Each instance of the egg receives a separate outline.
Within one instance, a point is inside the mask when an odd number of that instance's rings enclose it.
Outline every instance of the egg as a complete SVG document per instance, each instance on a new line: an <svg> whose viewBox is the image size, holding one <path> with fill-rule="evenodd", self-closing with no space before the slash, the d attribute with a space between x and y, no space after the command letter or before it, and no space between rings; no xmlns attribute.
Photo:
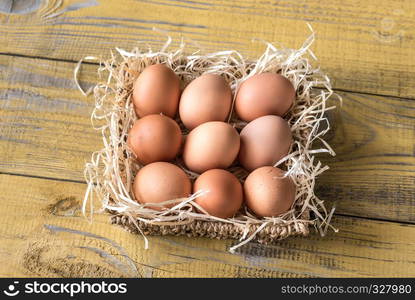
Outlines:
<svg viewBox="0 0 415 300"><path fill-rule="evenodd" d="M208 192L202 196L196 198L195 202L211 215L221 218L229 218L235 215L242 205L243 199L243 191L242 186L238 179L230 172L220 169L213 169L205 172L198 177L194 184L193 193L202 190Z"/></svg>
<svg viewBox="0 0 415 300"><path fill-rule="evenodd" d="M178 76L169 68L163 64L155 64L145 68L134 83L133 88L133 102L136 114L141 117L151 114L157 114L161 113L170 117L174 117L177 112L180 94L180 81Z"/></svg>
<svg viewBox="0 0 415 300"><path fill-rule="evenodd" d="M268 166L255 169L246 179L244 183L244 188L245 202L248 208L256 215L260 217L271 217L278 216L288 211L294 203L296 188L294 182L288 177L284 177L284 171L278 168Z"/></svg>
<svg viewBox="0 0 415 300"><path fill-rule="evenodd" d="M202 124L192 130L187 137L186 140L183 151L183 160L186 166L191 170L198 173L201 173L207 170L218 168L223 169L229 167L237 157L240 146L240 138L238 132L232 126L224 122L215 121Z"/></svg>
<svg viewBox="0 0 415 300"><path fill-rule="evenodd" d="M190 180L182 169L173 164L165 162L156 162L145 166L138 171L133 184L133 192L137 201L142 204L155 203L160 203L169 200L188 197L191 192L191 184ZM161 209L161 206L149 206L154 209ZM176 203L165 205L165 207L171 207L178 203Z"/></svg>
<svg viewBox="0 0 415 300"><path fill-rule="evenodd" d="M252 76L241 84L237 92L235 103L235 110L238 116L243 120L248 122L265 115L275 115L282 116L287 113L287 112L293 104L295 98L296 92L292 84L288 79L281 75L273 73L263 73Z"/></svg>
<svg viewBox="0 0 415 300"><path fill-rule="evenodd" d="M175 158L181 148L182 138L181 131L178 124L173 120L167 116L153 114L155 115L148 115L136 121L129 132L127 142L141 164L146 164L158 161L169 161Z"/></svg>
<svg viewBox="0 0 415 300"><path fill-rule="evenodd" d="M232 93L230 87L224 78L219 75L213 74L205 74L192 81L184 90L181 96L179 106L179 115L184 125L190 130L205 122L214 121L225 121L230 112L232 101Z"/></svg>
<svg viewBox="0 0 415 300"><path fill-rule="evenodd" d="M240 133L241 144L238 158L242 166L249 171L251 171L259 167L266 166L271 166L287 155L292 141L292 135L288 122L278 116L271 115L258 118L247 124Z"/></svg>

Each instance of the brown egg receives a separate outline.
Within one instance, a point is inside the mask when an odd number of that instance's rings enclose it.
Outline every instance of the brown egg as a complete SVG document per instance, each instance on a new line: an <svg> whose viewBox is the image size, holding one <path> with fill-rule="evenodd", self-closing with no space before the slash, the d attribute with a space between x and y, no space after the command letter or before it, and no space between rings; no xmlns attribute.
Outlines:
<svg viewBox="0 0 415 300"><path fill-rule="evenodd" d="M293 103L295 98L296 92L292 84L288 79L281 75L273 73L264 73L255 75L243 82L238 89L235 102L235 110L238 116L243 120L248 122L265 115L275 115L282 116L289 110Z"/></svg>
<svg viewBox="0 0 415 300"><path fill-rule="evenodd" d="M153 114L155 115L148 115L136 121L130 130L128 136L128 144L141 163L146 164L158 161L169 161L175 158L179 151L181 146L182 137L180 129L177 123L169 117Z"/></svg>
<svg viewBox="0 0 415 300"><path fill-rule="evenodd" d="M278 168L268 166L255 169L246 179L244 185L245 202L252 212L260 217L269 217L281 215L290 209L294 201L296 189L293 181L288 177L283 178L284 174L284 171Z"/></svg>
<svg viewBox="0 0 415 300"><path fill-rule="evenodd" d="M240 140L239 135L233 127L227 123L223 122L214 121L201 124L190 132L186 139L183 152L183 158L184 162L189 169L196 172L201 173L207 170L218 168L223 169L229 167L235 159L238 153L240 145Z"/></svg>
<svg viewBox="0 0 415 300"><path fill-rule="evenodd" d="M258 118L247 124L242 130L240 134L241 144L239 155L239 161L244 168L250 171L263 166L272 166L282 158L287 155L292 141L292 136L290 128L288 124L285 120L278 116L271 115Z"/></svg>
<svg viewBox="0 0 415 300"><path fill-rule="evenodd" d="M209 191L204 195L196 198L195 202L199 205L211 215L222 218L229 218L235 215L235 214L241 207L243 200L243 193L242 186L238 179L230 172L220 169L213 169L205 172L198 177L194 184L193 193L202 190Z"/></svg>
<svg viewBox="0 0 415 300"><path fill-rule="evenodd" d="M184 171L177 166L166 162L157 162L147 165L140 169L135 178L133 185L133 190L136 200L140 203L158 203L179 198L189 197L191 190L191 183ZM156 209L161 209L161 207L154 206L150 207ZM171 207L175 205L175 203L170 205L166 205L166 207Z"/></svg>
<svg viewBox="0 0 415 300"><path fill-rule="evenodd" d="M175 74L173 70L162 64L156 64L146 67L144 70L139 76L135 82L133 88L133 101L136 113L140 117L141 117L151 114L157 114L161 113L170 117L174 117L177 111L180 94L180 84L179 77Z"/></svg>
<svg viewBox="0 0 415 300"><path fill-rule="evenodd" d="M192 129L203 123L211 121L225 121L230 112L232 100L232 93L230 87L224 78L219 75L211 74L205 74L192 81L184 90L181 96L179 106L179 115L186 128Z"/></svg>

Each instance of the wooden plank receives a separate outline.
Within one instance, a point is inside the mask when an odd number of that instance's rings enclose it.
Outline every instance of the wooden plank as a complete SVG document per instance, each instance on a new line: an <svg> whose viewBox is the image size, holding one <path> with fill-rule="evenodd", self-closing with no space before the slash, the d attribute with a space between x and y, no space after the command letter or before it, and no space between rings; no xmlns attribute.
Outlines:
<svg viewBox="0 0 415 300"><path fill-rule="evenodd" d="M319 179L318 193L322 199L335 200L338 213L386 219L414 222L415 196L413 188L415 180L415 152L414 148L415 132L415 105L413 101L397 98L372 96L362 94L342 92L344 103L342 108L328 115L334 127L328 139L338 154L336 158L321 157L332 168ZM83 181L83 165L89 160L92 152L102 147L98 132L91 129L89 117L93 103L92 97L83 97L76 89L72 79L73 63L5 56L0 56L0 70L3 75L0 79L0 172L7 173L58 178L68 180ZM81 74L84 86L90 86L95 80L95 66L84 65Z"/></svg>
<svg viewBox="0 0 415 300"><path fill-rule="evenodd" d="M326 156L322 157L322 161L330 166L330 170L324 173L318 180L317 193L322 199L328 199L335 204L339 212L347 214L368 216L375 218L415 222L415 101L389 97L369 96L353 93L342 93L343 105L335 111L329 111L328 118L334 129L327 134L327 140L334 148L337 154L334 159Z"/></svg>
<svg viewBox="0 0 415 300"><path fill-rule="evenodd" d="M90 155L101 147L101 140L97 132L92 129L90 117L94 101L92 97L87 98L82 96L75 86L73 79L73 71L75 64L71 63L13 57L1 56L0 61L0 120L0 170L4 172L61 178L61 179L82 180L84 164L90 159ZM97 80L95 75L96 66L84 65L83 70L89 70L83 73L84 86L88 86Z"/></svg>
<svg viewBox="0 0 415 300"><path fill-rule="evenodd" d="M332 77L335 88L355 91L413 98L415 93L415 39L415 2L411 0L393 1L386 0L357 2L353 0L327 0L323 6L319 0L300 1L296 0L272 1L247 0L243 1L205 0L201 1L137 0L114 1L106 0L68 0L59 5L58 1L50 0L39 6L35 3L10 15L5 7L0 15L0 41L3 52L76 61L85 55L108 56L110 50L117 46L130 50L139 40L157 49L164 43L165 37L152 31L153 26L170 33L177 46L182 36L190 43L208 51L234 49L255 57L265 49L261 42L251 42L255 39L280 42L288 47L299 48L309 33L306 23L310 23L318 34L313 48L323 68ZM27 13L37 8L35 12Z"/></svg>
<svg viewBox="0 0 415 300"><path fill-rule="evenodd" d="M412 238L415 234L415 226L389 222L385 222L346 217L335 217L333 224L340 229L339 233L330 232L325 239L313 233L309 238L290 238L272 246L263 246L251 243L239 249L235 256L226 251L235 241L223 241L203 239L191 239L183 237L150 237L150 249L144 250L143 238L128 233L117 226L109 224L108 215L96 215L91 225L80 215L80 204L85 188L84 184L6 175L0 175L0 250L1 276L24 277L32 276L47 277L201 277L326 277L351 277L370 276L376 277L415 276L415 245Z"/></svg>

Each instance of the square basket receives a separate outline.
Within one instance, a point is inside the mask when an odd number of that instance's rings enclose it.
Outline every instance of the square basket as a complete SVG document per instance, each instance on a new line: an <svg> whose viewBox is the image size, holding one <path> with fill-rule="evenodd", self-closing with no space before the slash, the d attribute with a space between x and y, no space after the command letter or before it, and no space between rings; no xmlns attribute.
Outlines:
<svg viewBox="0 0 415 300"><path fill-rule="evenodd" d="M239 243L229 250L233 251L243 244L253 240L266 244L294 235L307 235L311 224L323 233L327 230L334 208L329 213L322 202L314 193L315 181L318 175L328 169L315 158L316 153L327 153L334 155L333 149L321 138L330 128L326 115L327 111L335 107L326 107L327 101L333 94L328 77L311 64L315 58L309 48L314 39L313 33L299 49L277 49L273 44L265 43L265 52L258 59L245 59L241 54L234 50L205 54L198 52L186 55L186 45L182 44L176 49L170 50L170 39L160 51L142 50L135 48L131 53L120 49L108 60L100 63L99 76L105 79L94 87L95 105L91 118L94 127L102 135L104 146L102 150L93 153L91 161L86 165L85 175L88 185L83 206L84 214L92 213L94 201L99 200L103 209L111 212L111 223L119 225L134 233L142 234L147 242L146 235L185 235L189 237L201 237L239 240ZM135 175L141 166L135 159L126 142L129 129L137 119L132 102L132 93L133 83L145 67L156 63L163 63L175 71L181 80L182 88L195 78L205 73L213 73L222 75L230 85L234 98L239 85L251 76L263 72L272 72L280 74L288 78L296 89L296 98L292 107L284 117L288 122L292 131L293 139L289 154L274 165L286 170L286 176L290 176L296 184L296 194L295 201L290 211L278 217L266 218L256 218L244 206L234 218L222 219L195 212L191 205L196 195L178 201L179 205L165 211L155 211L135 201L132 191L132 183ZM236 164L227 169L239 178L242 184L248 173ZM228 122L238 130L247 125L232 112ZM186 169L181 159L177 158L174 163L183 169L194 180L198 175ZM183 134L188 133L178 118Z"/></svg>

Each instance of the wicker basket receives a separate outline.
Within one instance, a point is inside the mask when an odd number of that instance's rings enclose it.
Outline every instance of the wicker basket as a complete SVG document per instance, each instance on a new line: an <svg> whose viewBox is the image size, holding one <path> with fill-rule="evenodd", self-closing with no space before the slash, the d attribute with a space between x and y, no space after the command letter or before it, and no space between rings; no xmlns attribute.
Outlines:
<svg viewBox="0 0 415 300"><path fill-rule="evenodd" d="M241 242L231 250L251 240L255 240L261 243L271 243L292 235L307 235L312 224L322 232L328 228L332 212L327 212L322 201L314 193L315 178L328 168L315 160L315 154L325 152L334 155L333 151L321 137L330 129L324 113L333 107L326 107L327 99L333 94L329 80L319 69L309 63L314 56L309 49L313 39L312 35L299 50L277 49L271 44L267 44L264 54L256 60L246 60L237 51L226 51L210 54L186 55L186 47L182 43L177 50L168 51L168 43L159 52L143 51L137 48L130 52L118 49L118 54L107 61L101 62L99 70L100 75L106 75L105 80L94 88L96 103L92 116L93 125L103 136L104 148L94 153L91 162L86 165L85 174L88 185L83 208L85 215L93 201L98 199L103 209L112 213L111 222L124 227L131 232L146 235L185 235L189 237L204 237L220 239L235 239ZM285 117L291 127L294 141L288 156L275 165L288 171L287 175L293 179L297 187L295 203L290 211L279 217L261 219L253 216L244 206L234 218L223 220L199 213L191 209L192 199L180 199L188 202L183 207L171 209L167 212L153 211L137 203L131 191L133 178L141 166L137 162L126 144L126 138L129 130L136 119L131 99L133 83L145 67L156 63L164 63L173 69L180 77L184 88L193 79L206 72L220 74L226 78L234 94L241 82L253 75L263 72L274 72L286 76L293 84L297 92L295 103ZM248 173L236 165L228 169L243 182ZM239 130L246 124L233 113L229 121ZM192 180L199 175L186 169L179 157L174 163L182 167ZM318 149L312 149L313 144L318 139ZM187 130L181 125L184 135Z"/></svg>

